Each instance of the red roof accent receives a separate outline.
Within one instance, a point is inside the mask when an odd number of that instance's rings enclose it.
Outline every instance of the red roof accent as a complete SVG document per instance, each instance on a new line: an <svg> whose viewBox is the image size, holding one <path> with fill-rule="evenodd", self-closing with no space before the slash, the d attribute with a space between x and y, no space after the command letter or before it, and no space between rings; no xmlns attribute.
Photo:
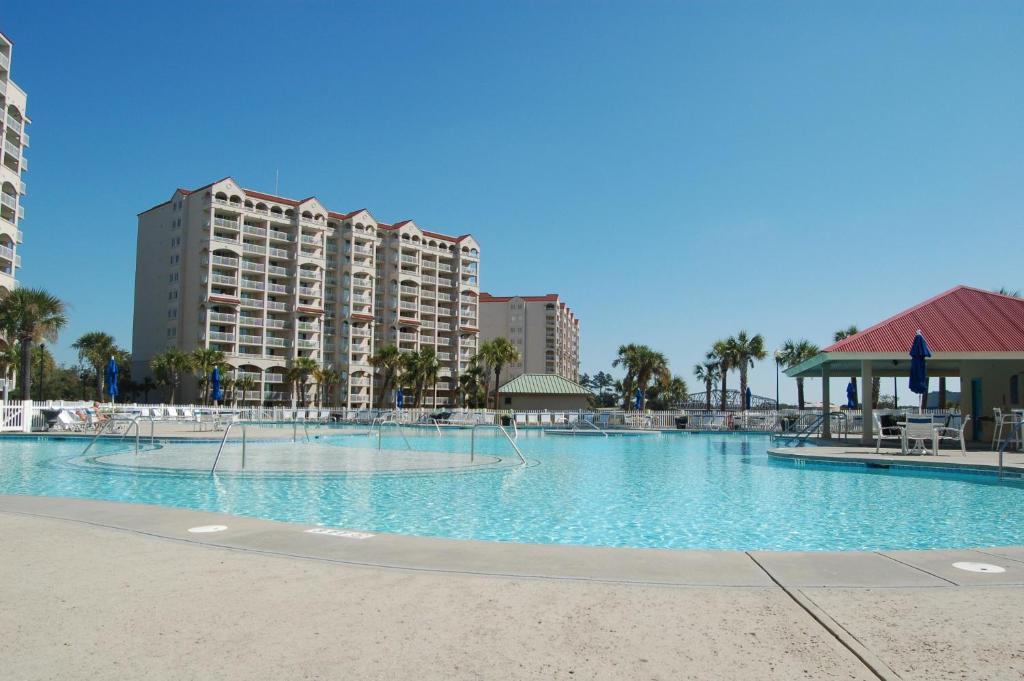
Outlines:
<svg viewBox="0 0 1024 681"><path fill-rule="evenodd" d="M322 309L303 306L298 306L297 309L302 312L310 314L324 314L324 311Z"/></svg>
<svg viewBox="0 0 1024 681"><path fill-rule="evenodd" d="M558 300L558 294L553 293L542 296L494 296L482 291L479 295L479 302L507 302L515 298L521 298L525 301L530 302L554 302Z"/></svg>
<svg viewBox="0 0 1024 681"><path fill-rule="evenodd" d="M374 320L374 316L372 314L358 313L353 312L350 316L354 319L361 319L370 321Z"/></svg>
<svg viewBox="0 0 1024 681"><path fill-rule="evenodd" d="M1024 352L1024 299L960 285L830 346L823 351L830 353L908 353L916 331L921 330L932 353L1008 352Z"/></svg>
<svg viewBox="0 0 1024 681"><path fill-rule="evenodd" d="M298 206L301 202L296 200L263 193L247 189L242 189L248 197L253 198L277 202L292 206Z"/></svg>

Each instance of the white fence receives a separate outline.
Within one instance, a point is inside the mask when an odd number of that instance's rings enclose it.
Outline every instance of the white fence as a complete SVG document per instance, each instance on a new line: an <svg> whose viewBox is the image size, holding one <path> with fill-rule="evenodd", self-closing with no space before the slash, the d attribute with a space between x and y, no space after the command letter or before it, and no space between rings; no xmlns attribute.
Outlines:
<svg viewBox="0 0 1024 681"><path fill-rule="evenodd" d="M386 414L408 423L434 423L432 419L447 415L443 420L456 425L466 425L478 423L495 424L514 420L519 427L528 426L552 427L590 419L603 427L654 430L672 430L769 432L798 431L821 416L821 410L774 410L730 411L692 409L665 411L638 411L615 409L557 410L445 410L422 408L400 410L242 406L119 404L100 404L103 413L139 413L157 420L179 420L199 414L214 414L254 423L277 423L298 420L329 420L356 423L371 423ZM29 432L46 430L45 411L83 412L96 404L88 401L9 402L0 404L0 432ZM862 432L864 414L859 410L843 410L830 413L829 421L833 435L854 435ZM959 411L932 409L924 412L947 417L953 425L959 426ZM894 414L917 413L916 407L897 410L876 410L875 414ZM820 435L822 430L820 421L811 434Z"/></svg>

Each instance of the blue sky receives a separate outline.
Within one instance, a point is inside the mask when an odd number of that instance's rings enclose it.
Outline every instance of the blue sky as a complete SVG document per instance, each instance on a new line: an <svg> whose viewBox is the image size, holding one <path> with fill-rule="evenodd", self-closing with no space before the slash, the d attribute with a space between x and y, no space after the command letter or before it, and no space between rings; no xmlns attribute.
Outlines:
<svg viewBox="0 0 1024 681"><path fill-rule="evenodd" d="M685 378L713 340L743 329L764 334L771 349L797 335L825 344L840 325L868 325L955 284L1023 287L1021 229L1024 218L1024 3L918 3L284 2L68 3L4 0L0 29L15 41L13 78L29 92L31 146L21 281L48 288L70 302L72 319L57 356L72 361L69 343L81 333L102 327L130 346L136 213L166 199L176 186L196 187L229 174L250 188L273 192L276 170L284 195L315 195L334 210L368 207L383 222L411 218L427 229L474 234L483 245L482 286L494 294L559 292L583 319L583 371L608 370L618 344L638 341L662 350ZM768 361L751 374L755 393L774 393L774 366ZM793 380L783 380L783 398L795 395Z"/></svg>

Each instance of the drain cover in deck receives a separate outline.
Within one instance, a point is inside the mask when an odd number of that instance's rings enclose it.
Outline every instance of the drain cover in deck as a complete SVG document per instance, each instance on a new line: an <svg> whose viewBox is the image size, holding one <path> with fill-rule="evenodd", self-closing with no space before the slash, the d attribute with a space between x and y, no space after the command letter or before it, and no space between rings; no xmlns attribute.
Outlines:
<svg viewBox="0 0 1024 681"><path fill-rule="evenodd" d="M1005 572L1005 568L996 565L976 562L956 562L952 564L955 568L971 572L996 574Z"/></svg>

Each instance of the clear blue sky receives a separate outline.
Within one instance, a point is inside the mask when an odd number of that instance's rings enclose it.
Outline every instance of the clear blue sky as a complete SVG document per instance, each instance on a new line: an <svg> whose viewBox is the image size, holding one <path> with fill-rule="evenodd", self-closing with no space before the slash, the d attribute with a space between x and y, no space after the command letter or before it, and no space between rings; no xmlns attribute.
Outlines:
<svg viewBox="0 0 1024 681"><path fill-rule="evenodd" d="M15 41L13 76L29 93L31 146L21 281L48 288L70 302L72 319L57 357L71 361L70 342L80 333L102 327L130 346L136 213L167 198L176 186L195 187L230 174L247 187L272 191L277 168L283 195L315 195L335 210L369 207L383 222L412 217L425 228L476 235L483 247L482 286L494 294L560 292L582 319L584 372L608 369L620 342L643 342L663 351L697 390L689 370L714 339L744 329L764 334L771 349L793 335L825 344L840 325L867 325L960 282L983 287L1024 286L1024 76L1024 3L418 2L405 3L259 2L92 3L3 0L0 29ZM767 361L751 375L755 393L774 393L774 366ZM783 397L795 395L793 380L783 380Z"/></svg>

